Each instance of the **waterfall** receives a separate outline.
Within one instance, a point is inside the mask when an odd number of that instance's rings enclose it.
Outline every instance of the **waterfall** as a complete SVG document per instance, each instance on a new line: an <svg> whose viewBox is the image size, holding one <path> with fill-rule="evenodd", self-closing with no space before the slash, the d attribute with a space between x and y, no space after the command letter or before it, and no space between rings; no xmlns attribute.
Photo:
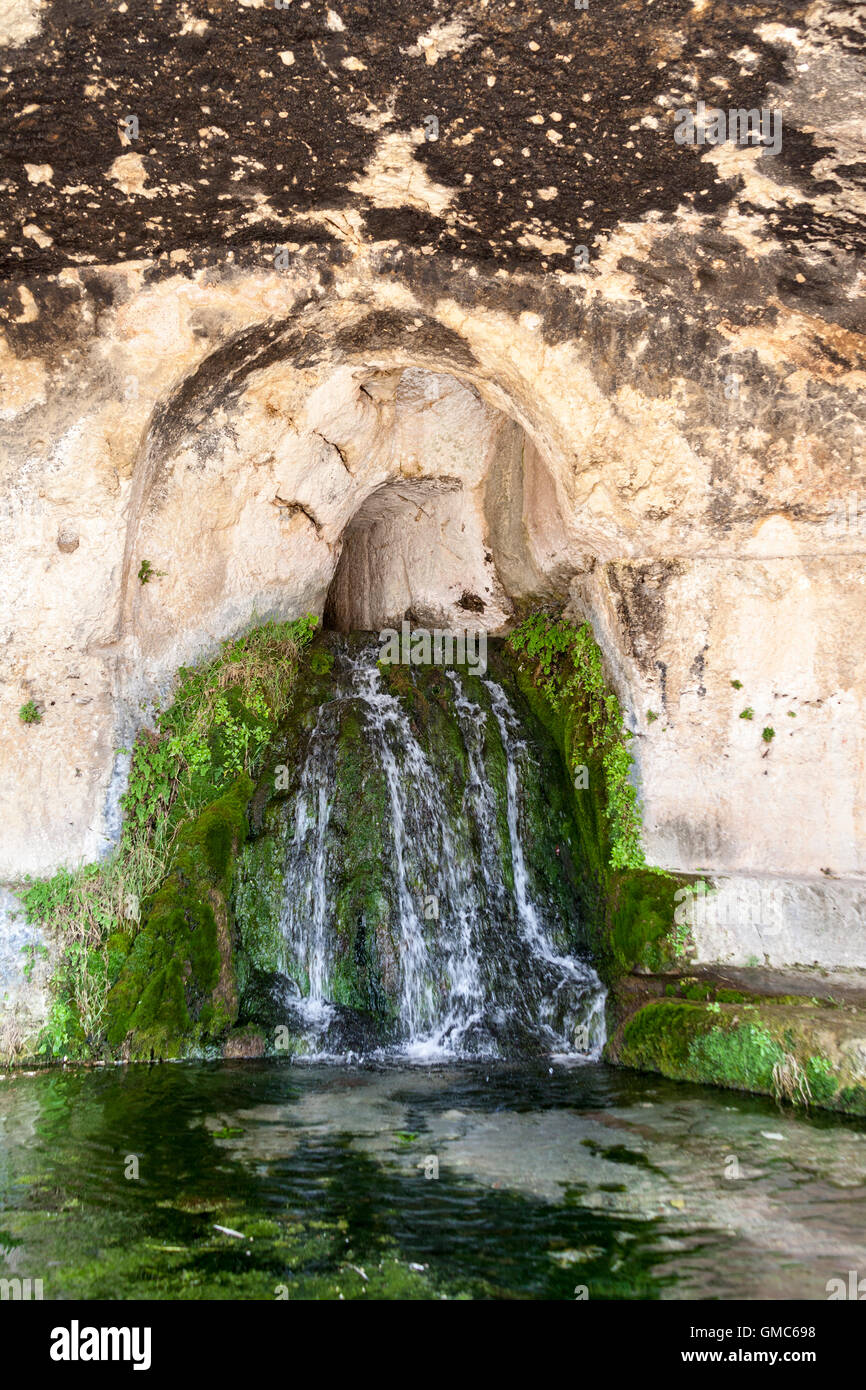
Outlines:
<svg viewBox="0 0 866 1390"><path fill-rule="evenodd" d="M430 724L422 736L410 698L418 670L402 667L402 690L390 689L373 642L346 641L339 650L328 697L310 715L300 741L292 789L279 809L283 869L279 924L283 955L279 987L284 1008L306 1054L392 1050L416 1059L466 1055L495 1057L526 1051L598 1056L604 1037L604 991L592 966L560 943L575 938L575 921L569 921L528 867L526 790L533 754L503 685L450 669L430 675L421 707ZM544 873L556 875L559 865L551 860Z"/></svg>
<svg viewBox="0 0 866 1390"><path fill-rule="evenodd" d="M519 830L518 759L526 756L526 746L519 734L519 724L502 688L491 681L485 681L492 698L492 709L500 731L507 758L507 813L514 874L514 889L518 919L523 935L532 954L544 962L562 977L556 987L559 992L570 984L579 988L586 985L587 966L573 957L556 953L539 919L539 915L530 895L524 854ZM588 1020L581 1025L588 1047L591 1036L603 1030L603 995L600 990L593 999ZM550 1024L554 1014L552 998L547 997L540 1000L545 1021ZM600 985L596 975L593 983Z"/></svg>

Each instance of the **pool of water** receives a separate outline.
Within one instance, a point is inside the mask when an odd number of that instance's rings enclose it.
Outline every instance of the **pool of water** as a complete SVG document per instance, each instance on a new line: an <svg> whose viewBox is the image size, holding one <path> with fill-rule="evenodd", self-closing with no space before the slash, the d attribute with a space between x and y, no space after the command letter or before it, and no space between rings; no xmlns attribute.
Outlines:
<svg viewBox="0 0 866 1390"><path fill-rule="evenodd" d="M820 1114L793 1114L764 1099L672 1083L596 1064L482 1065L359 1068L242 1062L71 1070L7 1076L0 1080L0 1277L41 1279L47 1298L289 1298L826 1299L827 1279L866 1268L866 1123Z"/></svg>

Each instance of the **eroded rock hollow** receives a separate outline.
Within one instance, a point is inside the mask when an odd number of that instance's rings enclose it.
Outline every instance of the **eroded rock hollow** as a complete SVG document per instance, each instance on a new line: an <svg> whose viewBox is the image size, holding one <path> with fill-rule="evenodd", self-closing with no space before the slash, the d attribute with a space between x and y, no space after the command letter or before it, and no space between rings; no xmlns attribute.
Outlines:
<svg viewBox="0 0 866 1390"><path fill-rule="evenodd" d="M316 615L341 634L413 624L503 637L532 612L590 625L627 726L647 864L712 886L714 907L689 918L689 966L866 969L863 714L864 531L863 36L856 9L823 1L734 7L675 0L651 7L613 0L589 7L369 4L350 8L226 0L186 5L10 0L0 7L2 236L0 247L0 336L2 475L0 619L0 979L18 1035L33 1036L48 1010L41 928L15 917L23 878L104 859L117 843L132 743L172 693L177 674L260 622ZM676 141L677 112L700 100L732 109L772 109L783 122L779 149L750 141Z"/></svg>

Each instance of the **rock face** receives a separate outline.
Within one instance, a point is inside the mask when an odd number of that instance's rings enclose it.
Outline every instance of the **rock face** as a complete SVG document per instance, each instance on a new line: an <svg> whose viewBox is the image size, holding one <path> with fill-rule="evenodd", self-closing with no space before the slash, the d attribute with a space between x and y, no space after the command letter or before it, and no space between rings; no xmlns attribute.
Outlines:
<svg viewBox="0 0 866 1390"><path fill-rule="evenodd" d="M631 727L649 863L711 876L737 906L728 919L692 922L699 958L866 966L861 910L866 857L863 737L864 515L863 91L866 44L857 6L753 3L743 12L694 0L591 0L587 10L461 2L435 12L403 0L346 7L246 0L183 4L8 0L0 4L2 226L0 230L0 565L0 875L9 882L102 855L115 841L125 746L177 671L259 617L321 613L343 628L384 626L410 611L420 623L501 631L532 605L556 603L591 621ZM781 146L676 142L676 111L698 105L781 114ZM772 890L772 916L747 906ZM18 712L32 700L42 720L24 724Z"/></svg>

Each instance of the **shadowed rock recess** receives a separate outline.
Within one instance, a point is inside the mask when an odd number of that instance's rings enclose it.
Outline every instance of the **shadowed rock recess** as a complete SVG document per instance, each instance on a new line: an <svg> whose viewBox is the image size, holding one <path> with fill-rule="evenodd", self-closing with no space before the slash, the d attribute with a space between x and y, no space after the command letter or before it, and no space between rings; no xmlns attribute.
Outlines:
<svg viewBox="0 0 866 1390"><path fill-rule="evenodd" d="M822 0L672 0L537 4L218 0L0 0L0 1057L155 1057L378 1052L568 1052L843 1110L866 1110L866 756L864 387L866 383L866 6ZM382 628L484 634L489 665L376 664ZM781 141L701 138L680 144L682 112L771 115Z"/></svg>

